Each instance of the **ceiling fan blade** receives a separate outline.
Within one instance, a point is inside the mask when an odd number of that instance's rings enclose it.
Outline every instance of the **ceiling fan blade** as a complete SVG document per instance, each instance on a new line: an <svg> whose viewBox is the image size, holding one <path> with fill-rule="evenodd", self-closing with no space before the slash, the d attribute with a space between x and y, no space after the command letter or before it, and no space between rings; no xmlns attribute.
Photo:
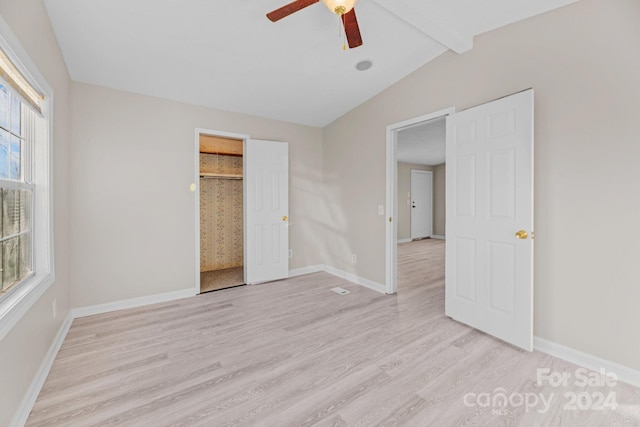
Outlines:
<svg viewBox="0 0 640 427"><path fill-rule="evenodd" d="M348 42L349 48L354 48L362 45L363 44L358 23L356 18L355 9L352 9L351 11L343 15L343 23L347 40Z"/></svg>
<svg viewBox="0 0 640 427"><path fill-rule="evenodd" d="M296 0L286 5L267 14L267 18L273 22L275 22L296 12L302 9L319 2L319 0Z"/></svg>

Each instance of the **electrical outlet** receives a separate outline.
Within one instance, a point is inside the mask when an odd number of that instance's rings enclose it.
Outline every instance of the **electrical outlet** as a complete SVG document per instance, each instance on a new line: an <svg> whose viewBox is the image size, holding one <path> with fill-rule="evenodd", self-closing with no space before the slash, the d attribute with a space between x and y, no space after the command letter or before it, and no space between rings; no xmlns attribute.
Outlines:
<svg viewBox="0 0 640 427"><path fill-rule="evenodd" d="M357 262L357 258L356 254L352 254L352 264L356 264Z"/></svg>
<svg viewBox="0 0 640 427"><path fill-rule="evenodd" d="M288 258L291 259L293 258L293 253L292 249L289 249L288 254Z"/></svg>
<svg viewBox="0 0 640 427"><path fill-rule="evenodd" d="M54 299L52 303L52 319L53 317L54 321L57 316L57 299Z"/></svg>

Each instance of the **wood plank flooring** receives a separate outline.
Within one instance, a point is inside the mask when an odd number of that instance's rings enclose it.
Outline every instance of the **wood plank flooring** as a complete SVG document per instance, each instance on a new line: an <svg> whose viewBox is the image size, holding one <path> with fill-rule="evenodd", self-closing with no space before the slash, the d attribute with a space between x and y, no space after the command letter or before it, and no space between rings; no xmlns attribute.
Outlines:
<svg viewBox="0 0 640 427"><path fill-rule="evenodd" d="M200 289L201 293L237 286L244 284L244 269L242 266L228 269L200 272Z"/></svg>
<svg viewBox="0 0 640 427"><path fill-rule="evenodd" d="M394 296L383 295L322 272L271 283L224 290L172 302L75 319L27 422L28 426L425 426L631 426L640 425L640 390L618 382L614 387L580 387L572 378L565 387L536 386L536 368L548 368L550 373L575 375L577 366L538 352L525 352L444 317L444 242L430 239L399 245L399 294ZM566 410L567 393L582 393L589 398L614 392L619 406L614 410ZM532 399L534 395L546 398L549 406L525 407L517 397ZM501 392L513 400L506 406L486 404L485 396L492 402ZM329 290L337 285L352 292L344 297Z"/></svg>

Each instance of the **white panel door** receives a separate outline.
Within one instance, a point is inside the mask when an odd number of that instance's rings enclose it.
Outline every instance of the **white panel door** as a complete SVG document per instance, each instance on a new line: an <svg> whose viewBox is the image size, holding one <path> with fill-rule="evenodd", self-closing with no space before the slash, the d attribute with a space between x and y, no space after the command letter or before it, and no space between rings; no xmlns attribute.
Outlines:
<svg viewBox="0 0 640 427"><path fill-rule="evenodd" d="M445 300L446 314L452 318L530 351L533 345L533 103L533 89L447 116L446 168L446 259Z"/></svg>
<svg viewBox="0 0 640 427"><path fill-rule="evenodd" d="M433 212L433 199L432 195L433 189L433 177L431 171L411 170L410 190L411 194L411 207L410 211L411 239L416 239L428 237L432 236Z"/></svg>
<svg viewBox="0 0 640 427"><path fill-rule="evenodd" d="M249 284L271 281L289 277L288 255L289 247L288 241L288 175L288 143L254 140L248 140L245 144L244 185L246 222L245 233L245 280Z"/></svg>

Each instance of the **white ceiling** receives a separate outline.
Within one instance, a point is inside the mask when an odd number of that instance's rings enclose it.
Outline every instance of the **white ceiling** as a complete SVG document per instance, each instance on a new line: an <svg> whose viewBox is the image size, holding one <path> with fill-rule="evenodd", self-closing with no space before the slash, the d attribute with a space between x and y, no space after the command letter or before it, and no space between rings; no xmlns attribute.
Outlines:
<svg viewBox="0 0 640 427"><path fill-rule="evenodd" d="M343 52L338 19L320 2L275 23L269 21L264 15L292 0L44 0L72 80L199 105L302 124L323 127L449 49L460 53L472 48L475 35L572 2L577 0L360 0L355 7L364 45ZM372 60L374 66L366 72L356 71L355 64L364 59Z"/></svg>
<svg viewBox="0 0 640 427"><path fill-rule="evenodd" d="M445 163L445 155L446 121L445 117L441 117L409 127L399 130L397 136L397 162L410 163L433 166Z"/></svg>

